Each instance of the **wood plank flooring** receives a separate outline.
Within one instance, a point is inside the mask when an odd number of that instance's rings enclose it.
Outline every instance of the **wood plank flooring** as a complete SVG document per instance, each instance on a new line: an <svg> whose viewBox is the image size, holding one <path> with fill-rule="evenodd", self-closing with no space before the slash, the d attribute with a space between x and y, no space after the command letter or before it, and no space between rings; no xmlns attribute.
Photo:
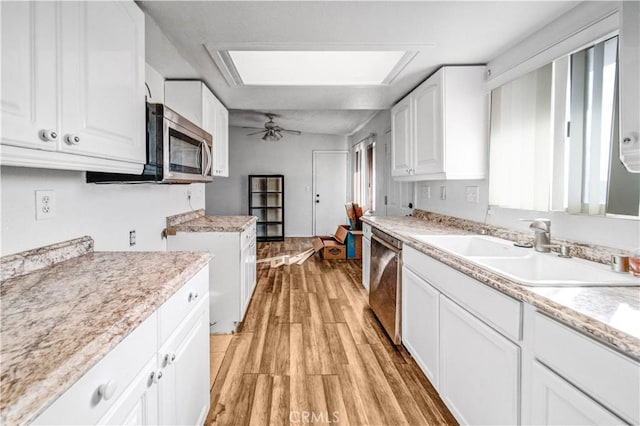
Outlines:
<svg viewBox="0 0 640 426"><path fill-rule="evenodd" d="M323 261L317 253L303 264L271 268L268 263L258 264L258 283L243 324L232 338L211 391L211 408L206 421L207 425L277 425L286 424L417 425L456 424L455 420L408 353L390 342L368 305L366 293L361 285L361 262L356 260L340 261ZM258 259L282 254L296 254L311 247L311 239L289 238L281 243L258 243Z"/></svg>

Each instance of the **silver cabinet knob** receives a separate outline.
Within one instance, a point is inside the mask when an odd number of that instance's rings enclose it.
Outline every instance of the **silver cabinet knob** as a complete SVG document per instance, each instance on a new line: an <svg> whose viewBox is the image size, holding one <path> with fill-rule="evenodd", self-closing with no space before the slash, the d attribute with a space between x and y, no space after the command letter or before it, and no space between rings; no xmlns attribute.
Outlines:
<svg viewBox="0 0 640 426"><path fill-rule="evenodd" d="M153 370L150 374L147 382L147 386L151 386L154 382L155 384L155 378L156 372L154 371Z"/></svg>
<svg viewBox="0 0 640 426"><path fill-rule="evenodd" d="M98 390L98 394L105 400L109 400L115 393L117 389L117 383L111 380L106 383L99 386Z"/></svg>
<svg viewBox="0 0 640 426"><path fill-rule="evenodd" d="M188 296L188 302L191 302L194 298L194 296L192 292L190 292Z"/></svg>
<svg viewBox="0 0 640 426"><path fill-rule="evenodd" d="M40 138L44 141L49 142L56 140L58 136L57 134L58 133L53 130L49 129L42 129L39 133Z"/></svg>
<svg viewBox="0 0 640 426"><path fill-rule="evenodd" d="M164 364L165 366L169 365L175 361L176 357L176 355L174 354L166 354L164 358Z"/></svg>
<svg viewBox="0 0 640 426"><path fill-rule="evenodd" d="M623 140L623 144L626 144L624 145L631 143L631 138L627 137L626 136Z"/></svg>
<svg viewBox="0 0 640 426"><path fill-rule="evenodd" d="M68 134L65 137L65 142L69 145L76 145L80 143L80 138L78 135Z"/></svg>
<svg viewBox="0 0 640 426"><path fill-rule="evenodd" d="M156 375L156 383L161 379L163 375L162 371L158 371L158 373Z"/></svg>
<svg viewBox="0 0 640 426"><path fill-rule="evenodd" d="M197 300L199 295L198 292L195 292L194 295L194 299L196 299Z"/></svg>

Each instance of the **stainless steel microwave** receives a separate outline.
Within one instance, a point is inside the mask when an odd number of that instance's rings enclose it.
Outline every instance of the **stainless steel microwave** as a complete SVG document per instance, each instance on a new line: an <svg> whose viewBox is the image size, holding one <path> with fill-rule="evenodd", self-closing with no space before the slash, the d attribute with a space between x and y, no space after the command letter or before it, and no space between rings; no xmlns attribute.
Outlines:
<svg viewBox="0 0 640 426"><path fill-rule="evenodd" d="M147 142L147 160L141 175L94 172L87 172L87 182L100 183L139 183L146 182L169 183L211 182L213 161L212 138L210 134L169 108L161 104L148 104L146 108L147 114L146 138Z"/></svg>

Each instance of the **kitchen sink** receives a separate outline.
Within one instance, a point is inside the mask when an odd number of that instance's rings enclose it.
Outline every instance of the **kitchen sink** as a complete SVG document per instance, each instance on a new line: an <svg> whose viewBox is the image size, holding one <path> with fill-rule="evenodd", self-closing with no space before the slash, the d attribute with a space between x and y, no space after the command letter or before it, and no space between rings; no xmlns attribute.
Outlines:
<svg viewBox="0 0 640 426"><path fill-rule="evenodd" d="M470 258L469 260L494 272L525 285L534 286L640 286L640 279L634 277L630 274L617 273L610 270L609 266L580 259L566 259L558 257L555 253L532 253L528 256L521 258L492 258L482 257Z"/></svg>
<svg viewBox="0 0 640 426"><path fill-rule="evenodd" d="M611 271L608 265L575 258L559 258L556 253L543 253L535 252L533 248L529 249L514 246L512 241L505 240L489 236L469 235L420 235L413 238L460 257L470 262L523 285L543 287L568 286L580 287L585 286L640 286L640 279L627 273L618 273Z"/></svg>
<svg viewBox="0 0 640 426"><path fill-rule="evenodd" d="M513 246L513 242L489 236L475 235L420 235L413 238L426 243L444 251L463 257L475 256L490 257L524 257L531 253L530 249Z"/></svg>

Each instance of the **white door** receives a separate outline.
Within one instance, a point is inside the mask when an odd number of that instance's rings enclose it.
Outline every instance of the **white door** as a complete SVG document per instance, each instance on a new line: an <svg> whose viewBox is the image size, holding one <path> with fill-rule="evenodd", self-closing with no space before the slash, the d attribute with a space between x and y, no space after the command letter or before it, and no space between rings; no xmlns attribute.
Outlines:
<svg viewBox="0 0 640 426"><path fill-rule="evenodd" d="M622 420L616 417L607 410L573 386L538 362L534 360L532 372L532 396L531 419L530 424L560 425L609 425L626 424Z"/></svg>
<svg viewBox="0 0 640 426"><path fill-rule="evenodd" d="M415 127L413 144L415 174L440 173L444 171L443 155L442 108L442 78L444 70L440 70L411 94L412 108L414 116L412 121Z"/></svg>
<svg viewBox="0 0 640 426"><path fill-rule="evenodd" d="M62 110L62 138L61 149L70 153L141 163L146 161L144 78L144 13L132 2L62 2L61 42L62 68L61 80Z"/></svg>
<svg viewBox="0 0 640 426"><path fill-rule="evenodd" d="M1 113L2 144L12 145L47 150L56 150L60 135L57 113L56 71L58 58L56 44L57 10L60 3L48 2L12 2L0 2L1 14L1 57L2 75L0 95ZM38 136L42 130L48 131L45 137Z"/></svg>
<svg viewBox="0 0 640 426"><path fill-rule="evenodd" d="M515 425L520 423L519 408L519 370L520 348L508 340L461 307L440 294L440 358L439 391L444 401L456 418L461 424L480 425Z"/></svg>
<svg viewBox="0 0 640 426"><path fill-rule="evenodd" d="M439 340L439 292L434 288L404 266L402 273L402 284L403 288L402 303L402 341L434 387L438 388Z"/></svg>
<svg viewBox="0 0 640 426"><path fill-rule="evenodd" d="M314 235L332 235L339 225L348 223L345 207L347 200L348 164L348 151L313 151L313 211Z"/></svg>
<svg viewBox="0 0 640 426"><path fill-rule="evenodd" d="M411 108L410 97L406 97L393 107L391 111L391 125L392 131L391 154L391 176L408 176L413 168L411 147L413 139L411 125Z"/></svg>

